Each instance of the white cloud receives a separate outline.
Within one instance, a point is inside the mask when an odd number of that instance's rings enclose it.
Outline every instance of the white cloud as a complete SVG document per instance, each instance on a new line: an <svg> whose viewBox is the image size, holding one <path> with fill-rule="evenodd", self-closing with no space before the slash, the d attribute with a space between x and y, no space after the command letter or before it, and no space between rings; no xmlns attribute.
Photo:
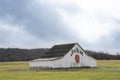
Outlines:
<svg viewBox="0 0 120 80"><path fill-rule="evenodd" d="M84 13L80 14L72 15L70 15L64 12L61 12L62 16L64 16L64 22L68 24L70 29L73 30L73 34L75 34L82 39L86 41L92 42L93 40L93 42L96 41L105 36L108 36L112 30L113 32L115 28L116 29L117 29L117 25L111 18L105 19L104 17L104 22L101 22L97 17L97 16L92 15Z"/></svg>
<svg viewBox="0 0 120 80"><path fill-rule="evenodd" d="M35 0L35 2L42 4L50 4L54 5L53 4L55 5L58 4L56 5L61 4L59 5L64 4L69 3L74 1L72 0Z"/></svg>
<svg viewBox="0 0 120 80"><path fill-rule="evenodd" d="M47 2L55 6L56 8L56 9L63 20L63 22L69 25L69 27L66 27L73 31L73 33L70 33L76 35L76 37L80 37L78 38L85 40L83 41L92 42L96 42L101 39L101 38L106 36L106 37L110 35L113 32L118 29L118 24L113 20L115 19L119 19L120 17L120 11L119 7L120 7L119 3L120 1L118 0L63 0L65 1L57 0L50 0ZM71 12L67 12L65 8L60 6L64 6L68 4L71 4L71 3L78 6L80 10L76 13L74 14L69 13ZM72 6L74 5L70 5Z"/></svg>

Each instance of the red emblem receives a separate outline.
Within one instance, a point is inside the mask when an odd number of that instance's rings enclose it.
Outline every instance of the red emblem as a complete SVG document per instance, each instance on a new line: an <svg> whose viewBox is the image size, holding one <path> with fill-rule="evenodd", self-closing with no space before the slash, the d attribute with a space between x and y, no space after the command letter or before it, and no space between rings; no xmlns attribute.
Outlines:
<svg viewBox="0 0 120 80"><path fill-rule="evenodd" d="M80 59L80 56L79 55L75 55L75 59L76 63L79 63Z"/></svg>

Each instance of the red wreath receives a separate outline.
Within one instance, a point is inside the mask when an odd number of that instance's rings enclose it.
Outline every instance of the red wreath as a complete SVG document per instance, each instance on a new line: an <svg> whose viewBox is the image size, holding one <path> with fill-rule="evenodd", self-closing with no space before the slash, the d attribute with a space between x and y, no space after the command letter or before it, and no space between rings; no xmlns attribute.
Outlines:
<svg viewBox="0 0 120 80"><path fill-rule="evenodd" d="M75 55L75 59L76 63L79 63L80 59L80 56L79 55Z"/></svg>

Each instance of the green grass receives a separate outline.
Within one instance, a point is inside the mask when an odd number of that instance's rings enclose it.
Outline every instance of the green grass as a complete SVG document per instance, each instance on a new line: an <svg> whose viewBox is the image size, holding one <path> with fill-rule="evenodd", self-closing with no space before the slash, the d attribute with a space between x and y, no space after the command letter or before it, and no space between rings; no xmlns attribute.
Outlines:
<svg viewBox="0 0 120 80"><path fill-rule="evenodd" d="M101 61L97 61L98 65L98 67L96 68L77 68L65 69L61 69L45 70L41 70L37 71L29 70L29 66L28 62L0 62L0 80L119 80L120 78L120 60L99 60Z"/></svg>

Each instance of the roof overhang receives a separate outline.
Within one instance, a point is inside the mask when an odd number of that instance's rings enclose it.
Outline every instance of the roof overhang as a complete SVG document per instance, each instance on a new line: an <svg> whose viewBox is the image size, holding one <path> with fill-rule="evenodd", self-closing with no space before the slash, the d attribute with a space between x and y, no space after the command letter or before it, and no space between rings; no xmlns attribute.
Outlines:
<svg viewBox="0 0 120 80"><path fill-rule="evenodd" d="M63 57L55 57L53 58L41 58L29 61L32 62L44 61L52 61L57 60Z"/></svg>

